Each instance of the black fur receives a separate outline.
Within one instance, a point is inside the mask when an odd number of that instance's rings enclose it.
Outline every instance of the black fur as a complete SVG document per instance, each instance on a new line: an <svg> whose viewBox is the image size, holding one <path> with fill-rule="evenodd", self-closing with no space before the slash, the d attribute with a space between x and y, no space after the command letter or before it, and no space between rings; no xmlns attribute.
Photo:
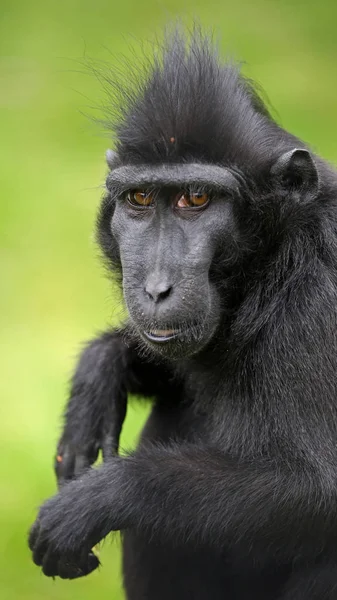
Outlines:
<svg viewBox="0 0 337 600"><path fill-rule="evenodd" d="M81 356L66 416L65 430L59 448L63 460L57 466L59 481L80 475L44 504L29 536L35 562L48 574L71 578L88 573L98 565L89 550L112 530L124 531L124 586L129 600L268 600L337 600L337 412L336 389L337 365L337 258L336 227L337 173L326 163L309 152L305 144L279 127L272 119L250 83L241 76L236 65L222 65L209 42L195 33L189 47L177 33L144 82L127 88L122 100L115 158L109 155L111 174L98 220L98 237L109 267L121 276L130 318L124 330L108 333L91 343ZM172 163L189 172L190 164L217 165L234 178L237 184L220 190L209 181L201 187L211 195L211 202L200 212L179 210L175 204L180 185L155 186L153 206L145 210L132 207L111 183L119 169L172 172ZM117 449L128 391L154 397L154 405L137 450L128 457L108 456ZM148 340L146 332L178 329L178 340L160 344ZM104 449L106 464L81 475L82 469L94 461L100 448Z"/></svg>

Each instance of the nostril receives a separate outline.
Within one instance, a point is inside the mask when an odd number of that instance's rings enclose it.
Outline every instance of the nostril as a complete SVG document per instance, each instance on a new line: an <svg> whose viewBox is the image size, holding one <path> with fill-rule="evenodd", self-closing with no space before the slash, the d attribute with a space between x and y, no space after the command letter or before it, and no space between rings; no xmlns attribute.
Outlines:
<svg viewBox="0 0 337 600"><path fill-rule="evenodd" d="M173 288L169 287L167 289L163 291L158 294L158 298L159 300L163 300L167 298L170 294L172 289Z"/></svg>
<svg viewBox="0 0 337 600"><path fill-rule="evenodd" d="M146 285L145 289L144 290L147 296L156 303L157 303L164 300L170 296L172 290L172 286L160 284L157 285Z"/></svg>

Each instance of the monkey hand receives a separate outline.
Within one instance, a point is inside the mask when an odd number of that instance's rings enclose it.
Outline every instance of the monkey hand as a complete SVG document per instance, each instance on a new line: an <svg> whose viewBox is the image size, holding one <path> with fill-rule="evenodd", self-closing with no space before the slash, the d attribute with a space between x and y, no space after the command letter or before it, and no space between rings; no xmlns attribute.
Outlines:
<svg viewBox="0 0 337 600"><path fill-rule="evenodd" d="M95 432L90 431L89 424L83 420L78 425L76 432L66 428L57 445L57 450L54 462L54 469L59 487L73 479L78 477L84 473L88 468L96 462L100 450L102 451L102 455L105 462L118 453L119 436L121 427L119 420L111 418L111 411L107 416L107 420L103 422L102 427L95 430Z"/></svg>
<svg viewBox="0 0 337 600"><path fill-rule="evenodd" d="M66 431L60 439L57 446L57 450L54 462L54 469L59 487L74 478L79 476L93 464L97 459L100 448L101 450L102 442L99 435L90 437L77 430L76 436L72 436Z"/></svg>
<svg viewBox="0 0 337 600"><path fill-rule="evenodd" d="M123 399L123 414L122 418L112 404L104 409L101 408L100 420L88 410L81 413L78 407L79 402L78 398L73 398L76 402L75 408L79 415L75 419L72 413L67 419L64 431L58 443L54 464L54 468L59 488L65 483L82 475L92 465L96 462L100 450L105 462L118 452L119 437L125 413L126 395ZM100 412L96 407L96 413ZM84 398L81 407L83 407L84 403Z"/></svg>
<svg viewBox="0 0 337 600"><path fill-rule="evenodd" d="M119 331L106 333L90 342L83 350L73 377L70 395L65 415L65 421L63 433L58 444L54 467L59 486L66 482L79 476L95 462L101 449L105 461L117 453L120 435L126 412L127 398L127 389L124 381L125 375L125 360L124 355L127 350Z"/></svg>
<svg viewBox="0 0 337 600"><path fill-rule="evenodd" d="M87 575L97 568L100 563L92 549L107 533L99 522L101 515L99 509L96 505L95 494L88 489L86 476L65 485L59 493L45 502L40 509L38 516L29 533L29 546L32 552L34 564L42 567L43 574L51 577L58 576L65 579L72 579ZM88 472L89 478L92 473Z"/></svg>

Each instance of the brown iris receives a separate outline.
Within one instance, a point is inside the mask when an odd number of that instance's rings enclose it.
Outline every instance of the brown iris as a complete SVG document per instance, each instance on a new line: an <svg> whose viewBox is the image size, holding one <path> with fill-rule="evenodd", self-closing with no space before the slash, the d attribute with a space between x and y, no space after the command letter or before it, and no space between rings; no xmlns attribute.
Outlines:
<svg viewBox="0 0 337 600"><path fill-rule="evenodd" d="M176 204L177 209L192 208L200 208L206 206L209 200L209 196L207 193L195 192L196 193L189 192L185 192L179 195Z"/></svg>
<svg viewBox="0 0 337 600"><path fill-rule="evenodd" d="M154 201L153 194L154 193L142 190L135 190L128 192L127 197L128 202L133 206L139 208L148 207L152 205Z"/></svg>

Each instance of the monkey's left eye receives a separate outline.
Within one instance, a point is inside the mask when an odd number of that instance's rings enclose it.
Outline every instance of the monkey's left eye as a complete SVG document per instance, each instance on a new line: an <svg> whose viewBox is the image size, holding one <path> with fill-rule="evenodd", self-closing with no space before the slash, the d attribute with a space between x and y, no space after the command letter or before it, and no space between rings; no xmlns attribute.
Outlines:
<svg viewBox="0 0 337 600"><path fill-rule="evenodd" d="M176 208L180 209L189 208L196 208L203 207L207 205L210 199L207 193L196 192L194 193L185 192L178 196L176 204Z"/></svg>
<svg viewBox="0 0 337 600"><path fill-rule="evenodd" d="M141 190L134 190L127 193L127 200L130 205L137 208L145 208L154 205L154 193Z"/></svg>

